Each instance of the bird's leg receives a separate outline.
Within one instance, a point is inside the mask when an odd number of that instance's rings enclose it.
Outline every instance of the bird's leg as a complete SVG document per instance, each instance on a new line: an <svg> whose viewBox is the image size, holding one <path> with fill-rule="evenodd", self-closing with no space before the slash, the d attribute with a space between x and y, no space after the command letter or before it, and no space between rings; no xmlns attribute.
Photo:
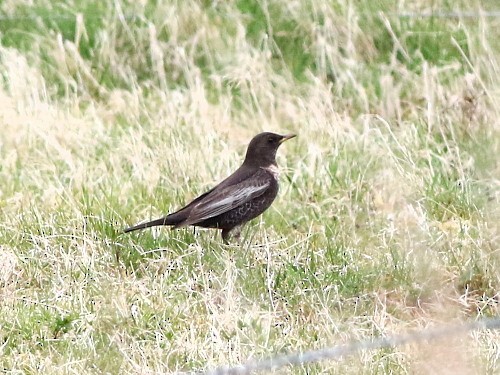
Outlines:
<svg viewBox="0 0 500 375"><path fill-rule="evenodd" d="M243 224L230 228L224 228L222 231L222 237L223 241L225 244L229 244L229 240L230 238L235 239L239 239L241 234L242 229L244 225L245 224Z"/></svg>
<svg viewBox="0 0 500 375"><path fill-rule="evenodd" d="M223 229L222 230L222 239L224 244L228 245L229 243L230 232L232 228L230 229L225 228Z"/></svg>

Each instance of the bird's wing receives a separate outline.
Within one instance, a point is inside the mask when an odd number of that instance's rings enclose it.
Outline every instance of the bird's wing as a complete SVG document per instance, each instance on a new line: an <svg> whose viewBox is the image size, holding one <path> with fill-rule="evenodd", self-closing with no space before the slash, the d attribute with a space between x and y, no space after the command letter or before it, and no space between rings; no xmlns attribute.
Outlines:
<svg viewBox="0 0 500 375"><path fill-rule="evenodd" d="M215 189L197 204L192 209L188 217L184 222L180 223L179 227L198 223L207 219L220 215L253 199L263 194L269 187L272 182L258 172L250 178L244 180L237 184Z"/></svg>

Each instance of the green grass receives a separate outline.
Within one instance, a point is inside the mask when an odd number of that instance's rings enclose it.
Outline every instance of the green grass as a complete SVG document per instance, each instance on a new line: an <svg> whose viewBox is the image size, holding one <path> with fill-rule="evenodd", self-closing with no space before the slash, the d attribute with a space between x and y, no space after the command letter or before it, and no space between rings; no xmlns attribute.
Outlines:
<svg viewBox="0 0 500 375"><path fill-rule="evenodd" d="M285 353L302 351L416 330L429 326L499 314L500 260L498 251L500 126L498 119L498 22L496 18L399 17L405 12L493 9L495 4L419 0L402 8L390 1L326 2L253 0L114 3L87 1L4 2L0 4L0 253L0 365L7 373L166 373L201 370ZM176 210L235 170L242 160L248 140L262 130L299 134L277 152L281 173L280 195L269 211L245 227L241 242L223 246L218 231L161 228L123 234L123 227ZM492 331L441 341L364 352L349 358L289 368L286 373L381 374L430 373L498 373L498 333Z"/></svg>

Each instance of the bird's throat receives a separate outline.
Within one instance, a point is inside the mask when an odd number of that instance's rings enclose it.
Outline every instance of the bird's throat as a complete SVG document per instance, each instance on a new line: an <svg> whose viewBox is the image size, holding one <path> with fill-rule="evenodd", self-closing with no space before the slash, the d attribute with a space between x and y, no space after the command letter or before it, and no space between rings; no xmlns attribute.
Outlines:
<svg viewBox="0 0 500 375"><path fill-rule="evenodd" d="M269 166L265 167L260 167L263 169L271 173L276 180L279 178L280 172L278 166L274 164L270 164Z"/></svg>

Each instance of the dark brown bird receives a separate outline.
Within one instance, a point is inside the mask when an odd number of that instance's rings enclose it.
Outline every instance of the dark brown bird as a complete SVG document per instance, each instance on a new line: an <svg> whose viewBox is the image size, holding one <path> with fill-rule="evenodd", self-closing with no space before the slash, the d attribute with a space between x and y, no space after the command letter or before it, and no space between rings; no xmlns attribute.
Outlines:
<svg viewBox="0 0 500 375"><path fill-rule="evenodd" d="M232 231L236 232L242 225L263 213L272 203L278 194L278 177L279 173L275 158L278 147L285 141L294 137L294 134L282 135L266 132L256 135L251 141L247 150L244 162L235 172L209 191L203 194L181 209L162 218L141 224L125 229L124 233L155 226L165 225L179 228L191 225L201 227L222 229L222 240L227 243Z"/></svg>

